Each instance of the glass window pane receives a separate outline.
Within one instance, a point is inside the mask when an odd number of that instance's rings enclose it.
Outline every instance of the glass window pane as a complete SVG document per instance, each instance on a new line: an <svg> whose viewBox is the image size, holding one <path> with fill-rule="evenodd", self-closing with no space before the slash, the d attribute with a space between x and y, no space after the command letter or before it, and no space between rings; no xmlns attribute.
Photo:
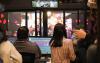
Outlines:
<svg viewBox="0 0 100 63"><path fill-rule="evenodd" d="M16 36L17 29L21 26L25 26L25 12L8 12L8 33L13 36Z"/></svg>
<svg viewBox="0 0 100 63"><path fill-rule="evenodd" d="M28 22L27 26L28 24L29 34L31 36L35 36L35 12L28 12L27 14L28 18L27 22L28 20L27 24Z"/></svg>
<svg viewBox="0 0 100 63"><path fill-rule="evenodd" d="M37 36L40 36L40 14L41 13L37 12Z"/></svg>
<svg viewBox="0 0 100 63"><path fill-rule="evenodd" d="M79 24L80 28L84 28L84 19L85 21L84 15L84 11L79 11Z"/></svg>
<svg viewBox="0 0 100 63"><path fill-rule="evenodd" d="M43 12L37 11L37 21L36 19L37 23L37 36L43 36Z"/></svg>
<svg viewBox="0 0 100 63"><path fill-rule="evenodd" d="M43 12L41 12L41 36L43 36Z"/></svg>
<svg viewBox="0 0 100 63"><path fill-rule="evenodd" d="M72 34L72 31L71 33L72 29L73 28L77 27L77 12L75 11L66 11L65 14L65 25L67 32L67 37L70 38L71 38Z"/></svg>
<svg viewBox="0 0 100 63"><path fill-rule="evenodd" d="M52 36L53 35L53 31L55 24L59 23L63 23L63 12L61 11L48 11L47 13L48 25L48 36Z"/></svg>

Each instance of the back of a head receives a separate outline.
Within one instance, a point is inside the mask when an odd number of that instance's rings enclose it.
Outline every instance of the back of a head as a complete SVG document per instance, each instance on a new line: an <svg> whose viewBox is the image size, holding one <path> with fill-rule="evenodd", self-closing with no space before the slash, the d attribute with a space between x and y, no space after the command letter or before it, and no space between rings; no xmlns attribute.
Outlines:
<svg viewBox="0 0 100 63"><path fill-rule="evenodd" d="M29 30L28 29L26 26L24 26L20 27L17 31L17 39L21 39L19 40L23 39L27 39L28 37Z"/></svg>
<svg viewBox="0 0 100 63"><path fill-rule="evenodd" d="M67 37L66 31L64 25L60 23L58 23L55 25L55 27L54 27L54 33L53 34L54 37L59 37L59 38L64 36L64 37ZM61 36L59 37L59 36Z"/></svg>
<svg viewBox="0 0 100 63"><path fill-rule="evenodd" d="M63 46L62 45L62 41L63 37L67 38L67 36L65 28L63 24L59 23L57 23L54 28L53 37L50 42L51 45L53 39L54 41L52 45L52 46L57 47Z"/></svg>

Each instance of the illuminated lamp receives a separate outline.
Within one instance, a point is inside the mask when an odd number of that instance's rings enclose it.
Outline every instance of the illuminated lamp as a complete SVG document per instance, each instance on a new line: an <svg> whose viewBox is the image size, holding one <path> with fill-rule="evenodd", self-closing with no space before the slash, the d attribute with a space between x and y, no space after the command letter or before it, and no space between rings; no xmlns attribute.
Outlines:
<svg viewBox="0 0 100 63"><path fill-rule="evenodd" d="M3 24L7 24L7 22L5 18L3 21Z"/></svg>
<svg viewBox="0 0 100 63"><path fill-rule="evenodd" d="M88 0L87 5L88 7L96 9L97 7L96 1L98 0Z"/></svg>
<svg viewBox="0 0 100 63"><path fill-rule="evenodd" d="M48 17L52 15L52 12L48 11L47 14Z"/></svg>
<svg viewBox="0 0 100 63"><path fill-rule="evenodd" d="M0 23L2 23L2 20L0 20Z"/></svg>
<svg viewBox="0 0 100 63"><path fill-rule="evenodd" d="M78 20L75 20L76 23L78 23Z"/></svg>
<svg viewBox="0 0 100 63"><path fill-rule="evenodd" d="M2 16L0 18L4 18L4 14L2 12L0 15Z"/></svg>

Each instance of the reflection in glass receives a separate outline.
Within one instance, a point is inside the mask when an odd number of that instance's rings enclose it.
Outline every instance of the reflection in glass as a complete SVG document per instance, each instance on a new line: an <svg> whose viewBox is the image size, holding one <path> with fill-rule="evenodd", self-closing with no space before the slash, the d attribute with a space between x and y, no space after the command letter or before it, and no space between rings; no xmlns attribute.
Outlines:
<svg viewBox="0 0 100 63"><path fill-rule="evenodd" d="M84 19L85 21L84 16L84 11L79 11L79 24L80 28L83 28L84 26ZM87 22L86 24L88 24Z"/></svg>
<svg viewBox="0 0 100 63"><path fill-rule="evenodd" d="M25 12L8 12L8 31L9 35L14 36L16 36L17 29L21 26L25 26Z"/></svg>
<svg viewBox="0 0 100 63"><path fill-rule="evenodd" d="M53 35L53 31L55 24L59 23L63 23L63 12L59 11L49 11L47 12L48 24L48 36L52 36Z"/></svg>
<svg viewBox="0 0 100 63"><path fill-rule="evenodd" d="M78 24L76 23L77 17L77 12L73 11L67 12L66 10L65 15L65 26L67 33L67 37L70 38L72 37L72 28L76 26Z"/></svg>
<svg viewBox="0 0 100 63"><path fill-rule="evenodd" d="M40 23L41 21L40 25L41 29L40 27L41 31L41 36L43 36L43 28L44 30L43 25L43 12L41 12L41 19Z"/></svg>
<svg viewBox="0 0 100 63"><path fill-rule="evenodd" d="M28 23L29 35L30 36L35 36L35 12L28 12L27 15L28 13L27 17L28 15L28 21L27 19Z"/></svg>
<svg viewBox="0 0 100 63"><path fill-rule="evenodd" d="M36 11L36 15L35 16L35 12L30 12L26 13L29 15L27 15L28 19L27 22L28 20L28 26L29 32L29 36L39 36L43 35L43 13L38 11ZM41 13L41 14L40 15L40 13ZM35 23L35 21L36 21L36 22Z"/></svg>
<svg viewBox="0 0 100 63"><path fill-rule="evenodd" d="M7 29L7 13L5 12L0 12L0 28L2 28L5 32Z"/></svg>

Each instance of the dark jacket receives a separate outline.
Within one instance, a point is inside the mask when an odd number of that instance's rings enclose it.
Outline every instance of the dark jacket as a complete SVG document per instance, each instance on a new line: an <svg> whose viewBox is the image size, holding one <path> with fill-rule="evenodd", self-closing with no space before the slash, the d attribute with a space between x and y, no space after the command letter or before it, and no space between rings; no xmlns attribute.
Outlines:
<svg viewBox="0 0 100 63"><path fill-rule="evenodd" d="M77 43L76 50L77 62L80 63L86 63L86 54L87 50L91 43L92 41L93 43L93 38L90 34L86 34L86 37L84 39L80 39Z"/></svg>
<svg viewBox="0 0 100 63"><path fill-rule="evenodd" d="M87 50L87 63L97 63L96 60L97 54L96 50L97 52L97 45L95 44L91 44Z"/></svg>
<svg viewBox="0 0 100 63"><path fill-rule="evenodd" d="M39 47L38 46L35 42L31 42L27 40L16 40L14 44L14 45L19 52L26 52L35 54L35 63L40 63L40 61L39 61L41 56L41 52Z"/></svg>

